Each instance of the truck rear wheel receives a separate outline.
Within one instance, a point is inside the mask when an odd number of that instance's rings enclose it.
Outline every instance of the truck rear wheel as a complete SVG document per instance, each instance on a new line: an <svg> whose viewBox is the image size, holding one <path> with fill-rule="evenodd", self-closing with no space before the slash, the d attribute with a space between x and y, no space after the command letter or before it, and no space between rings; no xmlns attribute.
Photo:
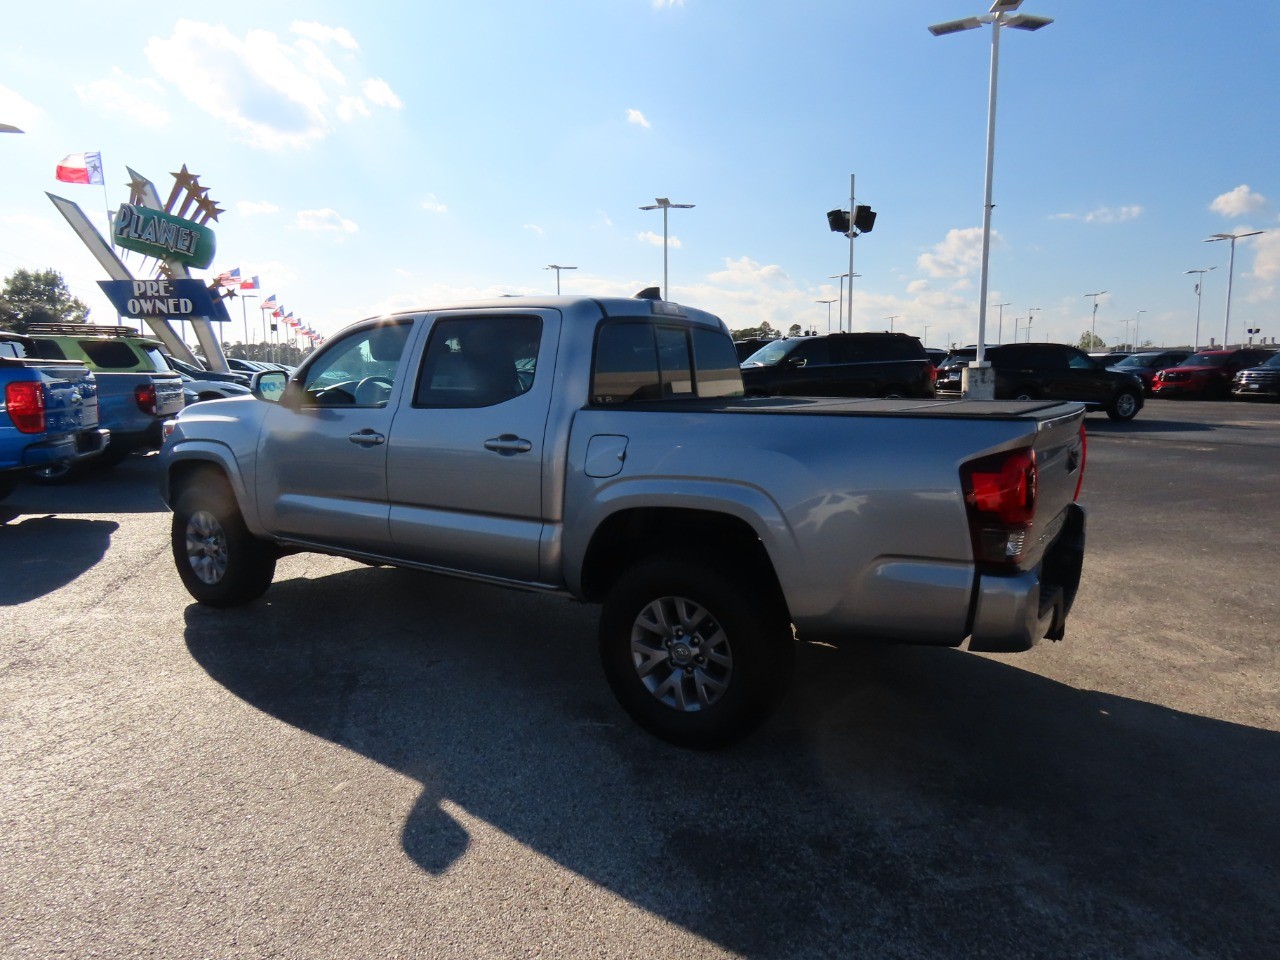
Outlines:
<svg viewBox="0 0 1280 960"><path fill-rule="evenodd" d="M618 579L605 601L600 620L600 653L606 678L619 702L636 722L657 737L687 748L710 749L729 744L747 734L767 716L788 688L794 662L794 642L786 615L770 591L763 591L744 574L739 579L707 562L670 556L643 561Z"/></svg>
<svg viewBox="0 0 1280 960"><path fill-rule="evenodd" d="M273 546L252 536L245 525L230 489L223 479L206 472L193 479L177 498L171 528L171 545L176 566L183 584L194 599L207 606L224 607L240 605L258 598L269 588L274 575L276 554Z"/></svg>

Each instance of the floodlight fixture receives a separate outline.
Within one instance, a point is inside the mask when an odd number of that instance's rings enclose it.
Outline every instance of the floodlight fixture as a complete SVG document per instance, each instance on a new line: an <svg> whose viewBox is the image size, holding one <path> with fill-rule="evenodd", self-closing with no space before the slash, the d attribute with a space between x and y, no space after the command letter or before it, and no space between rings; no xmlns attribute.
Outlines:
<svg viewBox="0 0 1280 960"><path fill-rule="evenodd" d="M573 270L578 268L575 266L566 266L554 264L550 264L543 268L556 271L556 292L558 296L561 292L560 283L560 271L565 270Z"/></svg>
<svg viewBox="0 0 1280 960"><path fill-rule="evenodd" d="M672 203L667 197L655 198L655 204L642 206L638 209L647 211L661 209L663 213L663 240L664 262L664 279L662 291L664 297L669 298L670 294L668 276L668 213L669 209L692 209L696 204Z"/></svg>
<svg viewBox="0 0 1280 960"><path fill-rule="evenodd" d="M1241 233L1219 233L1205 239L1204 242L1214 242L1224 240L1230 241L1229 275L1227 291L1224 323L1223 348L1227 347L1229 343L1229 328L1234 266L1234 256L1236 241L1248 237L1259 235L1267 231L1257 230Z"/></svg>

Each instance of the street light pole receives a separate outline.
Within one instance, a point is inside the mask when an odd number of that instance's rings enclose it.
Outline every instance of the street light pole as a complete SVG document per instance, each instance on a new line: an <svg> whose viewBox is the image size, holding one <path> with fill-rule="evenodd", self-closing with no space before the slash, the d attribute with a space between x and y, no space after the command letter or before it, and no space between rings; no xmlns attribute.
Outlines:
<svg viewBox="0 0 1280 960"><path fill-rule="evenodd" d="M822 303L828 305L828 334L831 334L831 304L837 301L834 299L816 300L813 302L818 303Z"/></svg>
<svg viewBox="0 0 1280 960"><path fill-rule="evenodd" d="M664 268L662 295L664 299L669 299L670 295L668 279L668 210L673 208L680 209L688 209L693 208L695 204L687 204L673 203L667 198L655 198L655 204L642 206L638 209L645 210L661 209L663 213L663 234Z"/></svg>
<svg viewBox="0 0 1280 960"><path fill-rule="evenodd" d="M1195 274L1199 275L1196 283L1197 305L1195 336L1193 347L1194 352L1199 352L1199 337L1203 275L1204 274L1216 268L1217 266L1203 269L1193 269L1184 271L1184 274Z"/></svg>
<svg viewBox="0 0 1280 960"><path fill-rule="evenodd" d="M1134 337L1130 347L1135 353L1140 349L1140 317L1142 313L1147 312L1145 309L1137 310L1134 320Z"/></svg>
<svg viewBox="0 0 1280 960"><path fill-rule="evenodd" d="M992 304L999 309L998 318L998 333L997 344L1002 343L1003 316L1003 307L1011 304L1009 301L997 304ZM1016 341L1016 329L1015 327L1015 343Z"/></svg>
<svg viewBox="0 0 1280 960"><path fill-rule="evenodd" d="M578 268L575 266L565 266L553 264L549 264L544 269L556 271L556 292L559 296L561 291L560 282L560 271L565 270L573 270Z"/></svg>
<svg viewBox="0 0 1280 960"><path fill-rule="evenodd" d="M965 374L964 395L985 399L994 399L994 379L989 363L985 360L986 314L987 309L994 153L1000 30L1004 26L1031 31L1037 30L1054 22L1049 18L1014 13L1024 0L995 0L987 14L933 25L928 28L933 35L941 36L977 28L990 23L992 30L983 219L979 301L979 316L976 360L966 369L978 371L973 385L969 383L970 372Z"/></svg>
<svg viewBox="0 0 1280 960"><path fill-rule="evenodd" d="M889 332L894 332L894 324L892 323L902 315L892 315L886 318L890 323Z"/></svg>
<svg viewBox="0 0 1280 960"><path fill-rule="evenodd" d="M1236 240L1261 234L1266 231L1259 230L1240 234L1233 234L1219 233L1208 238L1203 242L1214 242L1222 240L1229 240L1231 249L1229 263L1229 274L1224 325L1223 348L1227 348L1229 344L1229 329L1234 263L1234 255Z"/></svg>
<svg viewBox="0 0 1280 960"><path fill-rule="evenodd" d="M928 330L930 325L926 324L923 327L922 346L927 347L927 338Z"/></svg>
<svg viewBox="0 0 1280 960"><path fill-rule="evenodd" d="M844 279L849 276L849 272L836 275L830 275L828 279L839 279L839 302L840 304L838 318L838 332L843 332L844 324L844 309L845 305L844 296Z"/></svg>
<svg viewBox="0 0 1280 960"><path fill-rule="evenodd" d="M1106 290L1094 293L1088 293L1083 296L1086 298L1093 297L1092 321L1090 349L1096 349L1097 340L1096 331L1097 298L1107 293Z"/></svg>

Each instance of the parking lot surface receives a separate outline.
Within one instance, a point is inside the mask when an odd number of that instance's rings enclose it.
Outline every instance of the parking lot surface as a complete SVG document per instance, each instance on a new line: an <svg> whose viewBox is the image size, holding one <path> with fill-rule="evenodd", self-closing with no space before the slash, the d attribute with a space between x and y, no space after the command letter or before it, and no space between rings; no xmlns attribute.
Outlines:
<svg viewBox="0 0 1280 960"><path fill-rule="evenodd" d="M6 957L754 957L1267 958L1280 943L1280 661L1276 651L1280 526L1274 500L1280 468L1280 405L1152 401L1131 424L1090 415L1086 491L1090 536L1083 584L1064 639L1015 656L938 649L804 645L790 700L758 734L726 752L692 754L653 740L627 721L605 687L594 652L595 610L569 601L313 556L286 557L263 601L227 612L193 606L174 572L151 458L60 488L23 487L0 506L0 863L0 949Z"/></svg>

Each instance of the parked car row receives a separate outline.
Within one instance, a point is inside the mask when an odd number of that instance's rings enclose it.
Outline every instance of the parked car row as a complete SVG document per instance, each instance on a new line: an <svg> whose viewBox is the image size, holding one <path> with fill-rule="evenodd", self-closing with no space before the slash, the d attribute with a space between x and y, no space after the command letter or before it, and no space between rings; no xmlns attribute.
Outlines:
<svg viewBox="0 0 1280 960"><path fill-rule="evenodd" d="M791 337L769 341L740 363L745 391L748 396L809 396L931 398L935 396L936 368L918 338L901 333L840 333L826 335Z"/></svg>
<svg viewBox="0 0 1280 960"><path fill-rule="evenodd" d="M1143 383L1136 375L1110 369L1078 348L1064 344L1033 342L1000 345L984 348L984 359L991 363L995 377L995 398L1006 400L1071 400L1083 403L1088 410L1104 411L1112 420L1129 421L1144 407ZM964 357L953 363L944 363L938 372L937 393L938 397L960 397L962 390L963 369L976 355L976 349L963 351Z"/></svg>
<svg viewBox="0 0 1280 960"><path fill-rule="evenodd" d="M290 370L279 364L252 364L245 372L217 373L182 361L166 353L163 344L128 327L92 324L56 323L31 325L27 335L0 333L0 356L10 359L15 369L25 362L44 372L46 401L54 396L71 369L80 369L86 382L76 387L77 409L92 407L94 423L83 426L98 429L96 446L80 437L71 456L61 453L64 429L44 452L24 444L24 460L0 467L0 472L16 471L38 483L59 483L68 479L76 468L91 463L108 468L133 453L160 449L163 423L188 404L249 394L250 375L270 369ZM44 421L53 425L56 419L50 414ZM57 373L62 379L50 379L49 372ZM39 378L29 376L33 388Z"/></svg>

